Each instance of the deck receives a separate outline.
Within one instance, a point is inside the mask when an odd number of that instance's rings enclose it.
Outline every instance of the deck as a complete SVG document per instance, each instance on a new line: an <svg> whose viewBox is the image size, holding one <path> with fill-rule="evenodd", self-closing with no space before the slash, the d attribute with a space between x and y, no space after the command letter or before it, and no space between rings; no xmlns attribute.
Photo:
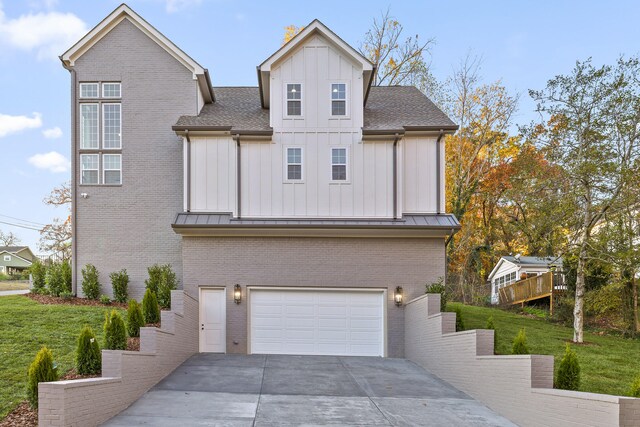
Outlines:
<svg viewBox="0 0 640 427"><path fill-rule="evenodd" d="M525 279L499 289L499 303L505 305L523 304L526 302L544 298L550 298L550 314L553 315L553 304L555 296L566 292L567 288L561 275L548 272L540 275Z"/></svg>

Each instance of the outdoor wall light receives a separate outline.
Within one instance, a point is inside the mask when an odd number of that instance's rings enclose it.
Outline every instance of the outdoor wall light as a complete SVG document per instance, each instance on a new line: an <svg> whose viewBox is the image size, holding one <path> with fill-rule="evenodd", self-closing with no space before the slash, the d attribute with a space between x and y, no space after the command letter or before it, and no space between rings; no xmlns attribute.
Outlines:
<svg viewBox="0 0 640 427"><path fill-rule="evenodd" d="M397 286L395 290L394 297L395 305L397 306L401 306L403 302L403 289L401 286Z"/></svg>
<svg viewBox="0 0 640 427"><path fill-rule="evenodd" d="M242 295L241 286L238 284L237 283L234 287L234 301L236 304L240 304L242 299Z"/></svg>

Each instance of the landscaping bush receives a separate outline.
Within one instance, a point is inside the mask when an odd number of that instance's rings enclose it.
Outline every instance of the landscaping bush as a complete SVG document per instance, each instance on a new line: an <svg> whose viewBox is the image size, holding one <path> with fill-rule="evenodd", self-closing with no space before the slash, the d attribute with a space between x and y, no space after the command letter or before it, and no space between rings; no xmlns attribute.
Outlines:
<svg viewBox="0 0 640 427"><path fill-rule="evenodd" d="M46 284L50 295L58 297L65 289L65 279L63 275L62 267L62 263L52 263L47 267L46 274Z"/></svg>
<svg viewBox="0 0 640 427"><path fill-rule="evenodd" d="M465 329L464 320L463 320L461 308L457 305L454 309L454 311L456 315L456 332L464 331Z"/></svg>
<svg viewBox="0 0 640 427"><path fill-rule="evenodd" d="M638 375L632 383L630 389L629 394L631 397L640 398L640 375Z"/></svg>
<svg viewBox="0 0 640 427"><path fill-rule="evenodd" d="M27 397L30 404L33 409L38 409L38 383L43 382L58 381L58 375L57 370L54 366L52 352L45 346L43 346L28 369L28 382Z"/></svg>
<svg viewBox="0 0 640 427"><path fill-rule="evenodd" d="M486 328L486 329L493 330L494 332L494 354L497 354L497 339L498 337L494 322L493 316L491 316L487 319Z"/></svg>
<svg viewBox="0 0 640 427"><path fill-rule="evenodd" d="M572 326L574 320L573 313L575 302L574 298L571 296L566 296L560 298L554 302L554 313L553 315L554 319L567 326Z"/></svg>
<svg viewBox="0 0 640 427"><path fill-rule="evenodd" d="M0 272L0 281L6 281L10 279L10 277L6 274L2 272Z"/></svg>
<svg viewBox="0 0 640 427"><path fill-rule="evenodd" d="M139 337L140 333L140 327L144 326L144 320L141 305L135 300L130 300L129 302L127 314L127 332L130 337Z"/></svg>
<svg viewBox="0 0 640 427"><path fill-rule="evenodd" d="M72 293L72 271L71 266L69 261L63 261L60 265L60 274L62 278L63 287L61 292L65 292Z"/></svg>
<svg viewBox="0 0 640 427"><path fill-rule="evenodd" d="M162 278L162 268L159 264L155 264L152 266L147 268L148 272L149 278L145 280L145 285L147 289L151 290L154 294L158 295L158 291Z"/></svg>
<svg viewBox="0 0 640 427"><path fill-rule="evenodd" d="M580 383L580 368L578 359L576 353L571 348L569 344L567 343L564 356L563 357L558 368L555 387L559 389L572 390L578 390Z"/></svg>
<svg viewBox="0 0 640 427"><path fill-rule="evenodd" d="M446 312L446 307L448 300L448 295L445 288L444 283L444 279L439 277L438 281L426 286L426 293L438 293L441 295L440 306L440 312Z"/></svg>
<svg viewBox="0 0 640 427"><path fill-rule="evenodd" d="M99 272L95 266L91 264L86 264L82 270L82 291L86 298L94 300L97 300L100 294Z"/></svg>
<svg viewBox="0 0 640 427"><path fill-rule="evenodd" d="M45 279L46 272L46 268L44 264L37 258L32 264L29 270L32 277L32 290L36 293L41 290L45 288L46 284Z"/></svg>
<svg viewBox="0 0 640 427"><path fill-rule="evenodd" d="M147 289L143 298L142 305L142 310L145 324L154 324L160 322L160 311L156 296L156 295L151 289Z"/></svg>
<svg viewBox="0 0 640 427"><path fill-rule="evenodd" d="M512 349L512 354L517 355L530 354L529 347L528 349L525 330L523 327L518 333L514 339Z"/></svg>
<svg viewBox="0 0 640 427"><path fill-rule="evenodd" d="M111 299L106 295L101 295L99 299L102 304L106 305L110 305L111 303Z"/></svg>
<svg viewBox="0 0 640 427"><path fill-rule="evenodd" d="M112 309L111 313L107 312L105 316L104 333L105 349L116 350L125 350L127 345L127 340L125 324L118 311Z"/></svg>
<svg viewBox="0 0 640 427"><path fill-rule="evenodd" d="M127 301L128 297L128 289L129 277L125 268L120 271L111 273L110 277L112 284L114 300L119 303L123 303Z"/></svg>
<svg viewBox="0 0 640 427"><path fill-rule="evenodd" d="M101 351L95 335L93 331L89 326L85 326L80 333L78 340L76 354L76 369L78 374L83 375L89 375L98 374L101 370Z"/></svg>
<svg viewBox="0 0 640 427"><path fill-rule="evenodd" d="M60 293L60 297L64 300L71 300L74 296L72 292L71 292L64 291Z"/></svg>
<svg viewBox="0 0 640 427"><path fill-rule="evenodd" d="M172 269L170 264L162 265L162 275L160 285L159 285L157 297L159 306L164 309L170 309L171 303L171 291L177 289L178 282L177 277L175 273Z"/></svg>

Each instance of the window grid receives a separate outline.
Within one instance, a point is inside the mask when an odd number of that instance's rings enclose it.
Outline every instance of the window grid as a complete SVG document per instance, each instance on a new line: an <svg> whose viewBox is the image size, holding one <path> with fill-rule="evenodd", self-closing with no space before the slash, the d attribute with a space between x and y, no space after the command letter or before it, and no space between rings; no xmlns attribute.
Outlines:
<svg viewBox="0 0 640 427"><path fill-rule="evenodd" d="M98 154L80 154L81 174L80 179L82 184L98 184L99 160Z"/></svg>
<svg viewBox="0 0 640 427"><path fill-rule="evenodd" d="M287 84L287 93L286 97L287 101L287 116L302 116L302 85L298 83L296 84Z"/></svg>
<svg viewBox="0 0 640 427"><path fill-rule="evenodd" d="M121 104L117 103L107 103L103 105L103 148L108 149L117 149L121 148Z"/></svg>
<svg viewBox="0 0 640 427"><path fill-rule="evenodd" d="M332 158L331 159L331 165L332 181L347 181L347 148L332 148L331 151Z"/></svg>
<svg viewBox="0 0 640 427"><path fill-rule="evenodd" d="M331 85L331 112L332 116L346 116L346 83L335 83Z"/></svg>
<svg viewBox="0 0 640 427"><path fill-rule="evenodd" d="M98 104L81 104L80 141L81 139L80 147L86 149L98 149Z"/></svg>
<svg viewBox="0 0 640 427"><path fill-rule="evenodd" d="M302 148L287 148L287 180L302 180Z"/></svg>
<svg viewBox="0 0 640 427"><path fill-rule="evenodd" d="M121 154L103 154L103 183L106 184L116 185L122 183L121 168Z"/></svg>
<svg viewBox="0 0 640 427"><path fill-rule="evenodd" d="M103 98L121 98L121 83L103 83L102 86L102 94Z"/></svg>
<svg viewBox="0 0 640 427"><path fill-rule="evenodd" d="M99 96L99 89L98 91L99 86L98 83L80 83L80 98L98 98Z"/></svg>

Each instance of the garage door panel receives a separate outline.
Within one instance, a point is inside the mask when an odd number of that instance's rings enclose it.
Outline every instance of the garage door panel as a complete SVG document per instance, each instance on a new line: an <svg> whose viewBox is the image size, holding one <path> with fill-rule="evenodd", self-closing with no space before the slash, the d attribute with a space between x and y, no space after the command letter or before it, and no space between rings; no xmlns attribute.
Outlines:
<svg viewBox="0 0 640 427"><path fill-rule="evenodd" d="M382 356L384 339L384 294L380 292L284 290L252 289L250 295L251 352L256 353Z"/></svg>

